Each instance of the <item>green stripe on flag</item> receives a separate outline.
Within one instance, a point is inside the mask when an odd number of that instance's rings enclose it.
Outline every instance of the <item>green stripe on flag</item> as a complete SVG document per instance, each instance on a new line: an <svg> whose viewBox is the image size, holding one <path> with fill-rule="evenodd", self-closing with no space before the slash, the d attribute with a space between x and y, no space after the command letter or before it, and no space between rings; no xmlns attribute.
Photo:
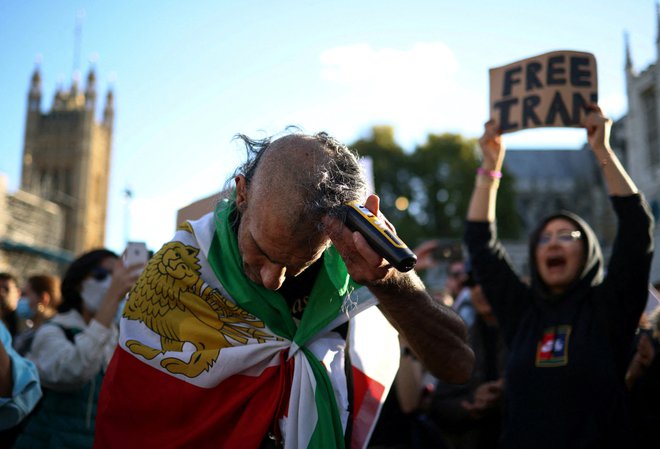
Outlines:
<svg viewBox="0 0 660 449"><path fill-rule="evenodd" d="M308 448L321 449L344 449L345 445L342 425L340 420L338 408L335 400L332 386L326 370L322 363L316 359L312 353L306 348L302 348L310 363L312 370L317 381L315 393L315 399L318 418L317 424L314 430L309 443ZM325 392L329 390L331 395L330 400Z"/></svg>
<svg viewBox="0 0 660 449"><path fill-rule="evenodd" d="M276 334L294 342L301 347L313 371L317 384L315 392L315 400L318 413L318 420L309 448L344 448L343 430L332 386L327 371L322 364L304 345L321 330L337 317L340 312L344 296L357 285L349 277L345 264L334 247L328 248L323 255L323 268L317 277L299 327L296 326L285 299L278 293L253 282L244 274L236 236L229 219L235 207L234 201L225 200L216 206L215 215L216 230L209 249L208 260L215 274L237 305L260 319Z"/></svg>
<svg viewBox="0 0 660 449"><path fill-rule="evenodd" d="M208 254L208 260L216 276L231 296L240 307L264 321L269 328L279 336L292 340L296 331L296 327L286 302L281 295L256 284L247 278L242 269L242 260L238 249L237 236L233 231L229 222L229 217L234 208L234 203L224 200L217 205L215 215L216 229Z"/></svg>

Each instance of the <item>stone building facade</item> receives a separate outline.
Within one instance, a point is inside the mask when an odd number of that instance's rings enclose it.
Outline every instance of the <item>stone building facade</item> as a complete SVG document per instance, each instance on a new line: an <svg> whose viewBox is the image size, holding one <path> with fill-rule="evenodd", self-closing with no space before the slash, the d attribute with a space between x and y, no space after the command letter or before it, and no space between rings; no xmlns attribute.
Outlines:
<svg viewBox="0 0 660 449"><path fill-rule="evenodd" d="M75 78L69 91L60 89L56 92L51 109L47 114L41 111L41 77L38 67L33 73L29 90L22 169L21 189L58 204L65 215L65 231L62 246L75 254L104 245L107 209L113 120L114 116L113 95L112 90L107 93L102 119L98 124L95 119L97 99L95 72L89 70L85 91L81 90Z"/></svg>
<svg viewBox="0 0 660 449"><path fill-rule="evenodd" d="M108 197L114 104L112 90L107 92L101 121L96 122L95 113L97 104L96 77L93 69L88 72L84 91L80 88L78 79L74 77L69 91L61 88L56 91L50 110L45 113L42 109L41 71L36 67L31 77L28 94L20 189L12 194L8 194L5 180L0 181L0 252L0 271L8 271L22 278L35 273L62 273L67 264L78 255L88 250L104 246Z"/></svg>
<svg viewBox="0 0 660 449"><path fill-rule="evenodd" d="M616 137L621 140L620 144L625 150L625 157L626 165L632 178L640 189L644 192L656 220L656 241L660 241L660 157L660 67L657 62L657 58L660 53L660 6L656 6L656 19L658 28L656 42L656 61L639 72L634 66L630 42L626 39L625 69L628 110L626 114L617 124L621 131ZM660 257L656 249L651 272L651 282L660 281Z"/></svg>
<svg viewBox="0 0 660 449"><path fill-rule="evenodd" d="M593 228L605 244L611 243L614 236L613 216L600 170L589 147L585 145L580 149L573 150L559 149L510 149L505 159L505 167L515 178L516 203L524 235L528 235L540 220L552 212L563 209L571 211L583 217Z"/></svg>
<svg viewBox="0 0 660 449"><path fill-rule="evenodd" d="M0 272L9 272L24 279L30 275L48 273L61 274L72 258L71 253L62 249L62 240L64 233L64 215L60 207L54 203L24 191L20 190L10 195L7 191L6 179L0 175L0 208L3 212L0 216Z"/></svg>
<svg viewBox="0 0 660 449"><path fill-rule="evenodd" d="M519 241L504 242L512 262L521 274L529 275L527 238L539 222L549 214L561 210L566 210L576 213L589 223L601 240L604 252L608 254L615 232L615 221L599 168L589 147L585 145L580 149L509 149L504 162L506 171L512 175L516 199L516 207L521 225L521 237Z"/></svg>

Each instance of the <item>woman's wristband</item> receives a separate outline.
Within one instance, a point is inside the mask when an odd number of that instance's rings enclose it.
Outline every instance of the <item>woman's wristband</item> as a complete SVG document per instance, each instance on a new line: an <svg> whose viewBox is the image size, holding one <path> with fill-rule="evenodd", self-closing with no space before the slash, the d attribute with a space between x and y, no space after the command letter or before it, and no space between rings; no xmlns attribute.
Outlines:
<svg viewBox="0 0 660 449"><path fill-rule="evenodd" d="M498 170L489 170L485 169L482 167L478 167L476 171L478 175L488 177L494 179L501 179L502 177L502 172Z"/></svg>

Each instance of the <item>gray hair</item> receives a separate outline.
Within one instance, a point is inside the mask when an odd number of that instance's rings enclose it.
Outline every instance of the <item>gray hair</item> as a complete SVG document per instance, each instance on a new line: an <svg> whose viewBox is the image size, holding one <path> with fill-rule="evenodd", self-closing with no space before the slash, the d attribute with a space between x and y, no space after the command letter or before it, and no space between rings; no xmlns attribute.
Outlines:
<svg viewBox="0 0 660 449"><path fill-rule="evenodd" d="M235 138L243 140L247 153L247 161L235 170L234 177L241 174L245 177L248 187L252 184L265 156L270 162L268 176L274 187L281 184L291 186L295 189L288 201L295 201L297 208L291 224L298 225L312 221L319 223L322 216L327 215L342 217L341 206L349 201L363 199L366 194L366 182L359 163L357 154L346 146L325 132L309 135L298 132L294 132L274 140L270 137L260 140L254 140L242 134L237 134Z"/></svg>

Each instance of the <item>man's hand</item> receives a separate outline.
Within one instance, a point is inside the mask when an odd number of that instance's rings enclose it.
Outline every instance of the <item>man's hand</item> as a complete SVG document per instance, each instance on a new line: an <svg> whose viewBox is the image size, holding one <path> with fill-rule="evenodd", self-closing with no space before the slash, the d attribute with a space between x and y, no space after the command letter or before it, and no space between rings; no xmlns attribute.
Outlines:
<svg viewBox="0 0 660 449"><path fill-rule="evenodd" d="M371 247L363 236L357 231L353 232L338 219L326 216L323 220L326 230L332 242L342 257L347 267L349 275L357 282L366 285L388 279L395 275L396 270ZM365 207L384 221L389 228L395 233L394 227L379 211L379 197L372 194L366 200Z"/></svg>
<svg viewBox="0 0 660 449"><path fill-rule="evenodd" d="M352 232L338 218L324 217L323 222L329 237L341 255L353 280L367 286L379 302L379 309L389 321L406 339L425 367L438 378L448 383L463 383L468 380L474 365L474 354L467 344L467 330L464 323L457 314L433 299L427 292L423 283L414 271L403 273L396 270L373 249L359 232ZM394 227L379 213L379 200L376 195L370 195L365 203L365 207L384 221L391 231L395 233Z"/></svg>

